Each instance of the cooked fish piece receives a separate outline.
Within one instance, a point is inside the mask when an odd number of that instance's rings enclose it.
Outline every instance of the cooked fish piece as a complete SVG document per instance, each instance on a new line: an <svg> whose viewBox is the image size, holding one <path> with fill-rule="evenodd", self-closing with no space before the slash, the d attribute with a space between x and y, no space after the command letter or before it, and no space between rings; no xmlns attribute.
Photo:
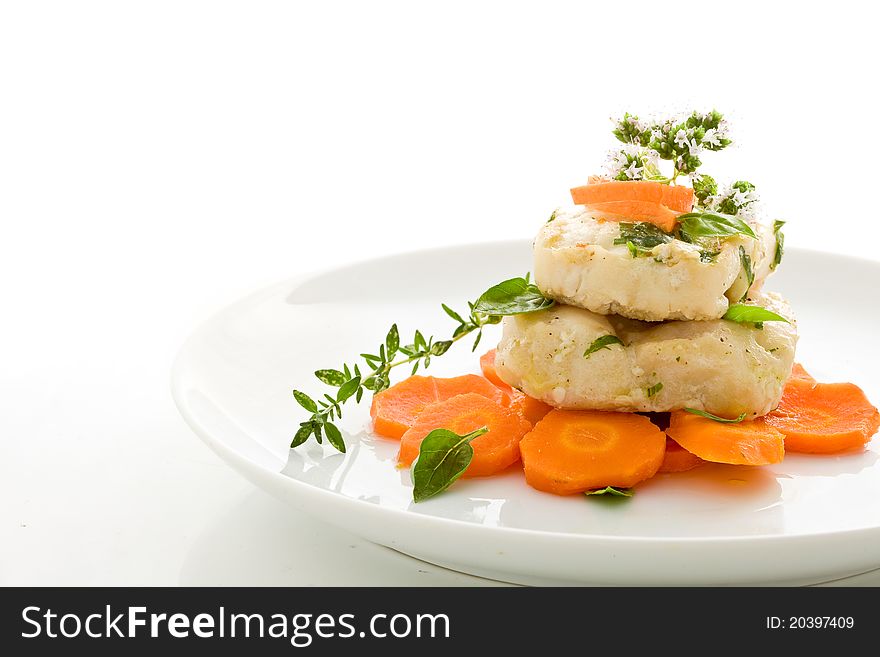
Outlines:
<svg viewBox="0 0 880 657"><path fill-rule="evenodd" d="M698 320L717 319L725 313L730 303L739 301L748 293L757 292L768 274L775 251L775 236L771 227L758 222L749 222L759 239L737 236L719 242L711 250L677 239L654 246L649 253L634 258L626 244L613 244L621 235L621 223L592 218L584 206L557 209L552 221L547 222L540 230L534 244L534 281L544 294L562 303L588 309L601 314L617 314L625 317L649 321L676 319ZM750 288L742 262L740 246L750 260L755 279Z"/></svg>
<svg viewBox="0 0 880 657"><path fill-rule="evenodd" d="M769 293L747 300L750 305L761 305L789 319L791 323L776 321L763 323L763 329L722 319L703 321L676 321L649 323L558 305L543 311L507 317L503 319L503 336L497 348L495 365L498 375L509 384L557 408L611 410L637 412L661 412L690 407L733 419L744 412L751 418L763 415L776 408L793 363L798 332L789 306L779 295ZM612 336L620 341L585 356L588 349L602 336Z"/></svg>

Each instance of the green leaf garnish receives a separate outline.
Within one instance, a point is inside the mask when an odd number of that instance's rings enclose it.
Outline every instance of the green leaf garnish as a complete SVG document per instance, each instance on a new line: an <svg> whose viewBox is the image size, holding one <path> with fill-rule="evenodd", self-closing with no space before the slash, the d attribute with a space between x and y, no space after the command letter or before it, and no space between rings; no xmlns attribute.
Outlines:
<svg viewBox="0 0 880 657"><path fill-rule="evenodd" d="M744 247L740 244L739 251L741 264L746 277L747 283L745 291L740 300L741 301L745 300L752 285L755 277L751 262L751 257L746 252Z"/></svg>
<svg viewBox="0 0 880 657"><path fill-rule="evenodd" d="M326 394L317 401L297 389L293 393L298 404L312 415L300 425L291 443L291 448L303 444L311 435L321 444L325 435L331 445L344 452L345 447L341 432L334 423L335 419L342 418L342 406L352 398L359 404L366 392L380 392L391 386L391 369L401 366L410 366L413 375L421 368L429 367L433 358L441 357L459 340L471 334L476 334L472 347L473 351L479 345L484 327L500 323L503 315L532 312L553 306L554 302L541 294L537 287L530 283L528 275L524 278L511 279L492 287L474 303L468 302L468 313L459 313L445 304L441 304L444 313L458 323L450 339L440 340L416 330L410 343L402 345L397 324L392 324L383 341L373 353L361 353L362 363L344 363L340 369L319 369L314 374L322 382L337 389L334 396Z"/></svg>
<svg viewBox="0 0 880 657"><path fill-rule="evenodd" d="M762 307L739 304L732 304L721 318L740 323L755 323L757 329L757 325L767 321L781 321L791 323L787 319L777 314Z"/></svg>
<svg viewBox="0 0 880 657"><path fill-rule="evenodd" d="M606 488L587 491L583 494L587 496L597 496L606 495L618 497L624 497L629 498L633 496L634 492L632 489L620 488L616 488L608 485Z"/></svg>
<svg viewBox="0 0 880 657"><path fill-rule="evenodd" d="M691 212L678 216L680 234L683 240L693 243L708 237L727 238L741 234L757 239L753 229L745 222L734 216L710 212Z"/></svg>
<svg viewBox="0 0 880 657"><path fill-rule="evenodd" d="M757 197L754 193L756 188L755 185L747 181L740 180L733 183L727 191L713 206L719 212L730 215L736 215L756 201Z"/></svg>
<svg viewBox="0 0 880 657"><path fill-rule="evenodd" d="M347 450L340 431L334 424L328 422L324 424L324 431L329 443L340 452L345 453Z"/></svg>
<svg viewBox="0 0 880 657"><path fill-rule="evenodd" d="M556 219L557 215L557 210L554 210L549 218L546 223L550 223L554 221Z"/></svg>
<svg viewBox="0 0 880 657"><path fill-rule="evenodd" d="M472 460L474 451L469 442L489 431L486 426L461 436L447 429L434 429L421 442L419 455L412 468L413 490L413 501L419 502L438 494L446 489L462 475Z"/></svg>
<svg viewBox="0 0 880 657"><path fill-rule="evenodd" d="M770 266L771 270L774 270L782 261L784 250L784 235L780 229L787 222L779 220L775 220L773 226L774 233L776 240L776 246L773 260Z"/></svg>
<svg viewBox="0 0 880 657"><path fill-rule="evenodd" d="M297 390L294 390L293 393L295 400L306 410L313 413L317 411L317 403L306 394Z"/></svg>
<svg viewBox="0 0 880 657"><path fill-rule="evenodd" d="M692 184L695 198L700 206L705 206L709 198L718 193L718 185L714 178L708 175L703 174L693 175Z"/></svg>
<svg viewBox="0 0 880 657"><path fill-rule="evenodd" d="M646 393L648 398L652 398L657 394L663 389L663 382L659 382L651 386L646 389Z"/></svg>
<svg viewBox="0 0 880 657"><path fill-rule="evenodd" d="M315 376L324 383L331 386L338 387L345 383L348 379L343 372L332 369L326 369L324 370L319 370L315 372Z"/></svg>
<svg viewBox="0 0 880 657"><path fill-rule="evenodd" d="M584 353L582 357L587 358L592 354L602 349L610 349L610 345L615 344L623 346L623 342L618 337L609 334L609 335L602 336L593 341Z"/></svg>
<svg viewBox="0 0 880 657"><path fill-rule="evenodd" d="M711 413L697 409L687 407L682 410L720 423L730 424L742 422L745 418L747 414L744 412L734 419L730 419L717 416Z"/></svg>
<svg viewBox="0 0 880 657"><path fill-rule="evenodd" d="M554 305L554 301L545 297L535 285L530 283L524 278L519 277L504 281L490 288L480 296L474 305L474 311L481 314L497 316L515 315L543 310Z"/></svg>
<svg viewBox="0 0 880 657"><path fill-rule="evenodd" d="M620 236L613 241L614 245L626 244L633 257L649 253L655 246L670 242L674 239L673 235L667 233L655 225L647 222L627 223L622 221L619 225Z"/></svg>

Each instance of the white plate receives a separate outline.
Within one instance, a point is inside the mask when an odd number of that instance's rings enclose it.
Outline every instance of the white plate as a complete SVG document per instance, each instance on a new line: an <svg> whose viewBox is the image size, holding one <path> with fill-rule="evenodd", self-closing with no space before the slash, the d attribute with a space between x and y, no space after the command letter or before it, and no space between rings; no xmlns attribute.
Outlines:
<svg viewBox="0 0 880 657"><path fill-rule="evenodd" d="M226 461L259 486L300 509L380 543L425 560L473 574L519 583L660 584L791 584L824 581L880 567L880 466L877 440L863 453L826 457L790 455L779 466L762 468L710 465L688 473L659 476L639 486L634 499L620 502L543 494L527 487L520 471L482 480L461 480L439 497L413 506L408 472L395 469L396 443L368 435L368 400L347 411L342 425L350 448L346 456L310 443L292 451L287 446L304 413L290 395L294 386L317 396L324 387L312 374L315 369L340 366L343 360L376 347L394 320L406 339L416 327L443 338L455 327L439 308L441 301L460 309L492 283L527 270L532 257L526 241L484 244L412 253L365 262L275 286L236 303L203 325L185 344L174 366L172 388L180 412L199 436ZM880 400L876 369L880 359L876 328L880 323L875 284L880 278L880 263L792 249L768 286L788 296L797 314L801 336L797 357L819 380L857 382L874 402ZM479 371L477 357L461 342L430 367L437 376ZM492 345L498 332L486 335L478 353Z"/></svg>

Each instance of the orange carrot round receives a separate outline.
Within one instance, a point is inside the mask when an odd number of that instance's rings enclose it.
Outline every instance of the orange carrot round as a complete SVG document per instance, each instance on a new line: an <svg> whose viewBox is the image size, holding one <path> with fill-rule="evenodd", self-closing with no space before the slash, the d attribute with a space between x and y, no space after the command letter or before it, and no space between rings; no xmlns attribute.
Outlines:
<svg viewBox="0 0 880 657"><path fill-rule="evenodd" d="M447 399L463 393L475 393L502 403L509 403L510 397L486 379L477 375L470 374L462 376L449 378L440 378L421 376L412 376L373 396L371 407L374 433L390 438L400 438L413 424L421 413L429 404Z"/></svg>
<svg viewBox="0 0 880 657"><path fill-rule="evenodd" d="M465 393L427 406L410 429L402 436L398 462L410 466L418 455L422 440L434 429L443 428L463 435L485 426L489 431L470 442L475 453L463 477L486 476L498 473L519 460L519 443L523 436L532 427L519 414L495 401L476 393Z"/></svg>
<svg viewBox="0 0 880 657"><path fill-rule="evenodd" d="M668 232L674 229L678 215L692 211L694 195L693 189L689 187L661 184L653 181L631 181L599 180L591 178L589 184L571 189L571 194L574 204L587 206L595 217L615 221L649 222Z"/></svg>
<svg viewBox="0 0 880 657"><path fill-rule="evenodd" d="M520 446L527 483L539 490L562 495L571 494L608 486L628 488L656 473L663 460L666 442L664 434L645 417L637 414L594 411L569 411L556 409L549 412L523 439Z"/></svg>
<svg viewBox="0 0 880 657"><path fill-rule="evenodd" d="M554 408L540 400L531 397L515 389L511 389L509 394L510 396L510 407L515 410L532 425L536 424Z"/></svg>
<svg viewBox="0 0 880 657"><path fill-rule="evenodd" d="M670 416L670 425L665 432L686 450L706 461L721 463L747 465L764 465L782 462L784 455L784 437L782 433L768 424L764 418L732 424L725 424L684 411L673 411Z"/></svg>
<svg viewBox="0 0 880 657"><path fill-rule="evenodd" d="M496 385L503 388L509 386L499 377L495 368L496 349L491 349L480 357L480 365L483 376Z"/></svg>
<svg viewBox="0 0 880 657"><path fill-rule="evenodd" d="M508 395L511 407L515 408L530 424L534 425L550 411L552 407L541 401L533 398L513 388L500 379L495 369L495 362L496 350L492 349L484 354L480 359L480 365L484 376Z"/></svg>
<svg viewBox="0 0 880 657"><path fill-rule="evenodd" d="M676 185L669 185L651 181L628 181L604 180L591 177L590 182L586 185L570 189L573 203L579 205L592 205L600 203L622 201L635 201L648 202L663 205L673 211L680 213L691 212L693 205L694 193L691 187Z"/></svg>
<svg viewBox="0 0 880 657"><path fill-rule="evenodd" d="M707 462L682 447L672 439L667 437L666 444L666 449L663 461L657 473L675 473L688 471Z"/></svg>
<svg viewBox="0 0 880 657"><path fill-rule="evenodd" d="M816 379L805 370L803 366L799 363L794 363L793 367L791 372L790 379L799 379L808 381L816 384Z"/></svg>
<svg viewBox="0 0 880 657"><path fill-rule="evenodd" d="M880 413L868 400L861 389L852 383L819 383L793 377L786 385L779 406L766 417L767 423L785 435L785 447L787 451L813 453L834 453L862 447L880 429Z"/></svg>
<svg viewBox="0 0 880 657"><path fill-rule="evenodd" d="M672 210L661 204L645 201L622 200L591 204L587 206L592 216L610 221L627 222L645 222L654 224L666 232L670 232L674 230L679 213Z"/></svg>

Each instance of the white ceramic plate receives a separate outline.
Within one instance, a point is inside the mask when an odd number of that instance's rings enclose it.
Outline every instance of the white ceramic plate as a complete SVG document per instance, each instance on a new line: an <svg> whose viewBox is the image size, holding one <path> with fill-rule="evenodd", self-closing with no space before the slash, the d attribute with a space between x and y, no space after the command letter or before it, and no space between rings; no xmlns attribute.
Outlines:
<svg viewBox="0 0 880 657"><path fill-rule="evenodd" d="M290 396L294 387L318 395L324 387L311 373L376 347L393 320L407 339L415 327L443 338L455 327L439 308L441 301L459 309L493 283L529 269L530 245L524 241L483 244L406 254L347 266L266 289L229 307L202 326L183 347L173 370L173 393L183 417L210 447L251 481L298 508L379 543L431 562L477 575L521 583L562 584L790 584L820 582L880 567L880 466L877 440L863 453L826 457L790 455L779 466L760 468L713 465L682 474L658 476L639 486L634 499L620 502L576 496L561 498L529 489L520 471L482 480L461 480L444 494L420 504L412 504L408 472L395 469L396 443L368 435L368 400L348 410L342 424L350 448L345 456L311 442L293 451L287 446L304 413ZM880 278L880 263L792 249L767 286L788 296L797 314L801 336L797 357L819 380L857 382L876 403L880 396L876 372L880 351L875 329L880 323L875 284ZM477 355L461 342L430 366L434 375L479 372ZM488 334L479 351L491 347L498 334Z"/></svg>

